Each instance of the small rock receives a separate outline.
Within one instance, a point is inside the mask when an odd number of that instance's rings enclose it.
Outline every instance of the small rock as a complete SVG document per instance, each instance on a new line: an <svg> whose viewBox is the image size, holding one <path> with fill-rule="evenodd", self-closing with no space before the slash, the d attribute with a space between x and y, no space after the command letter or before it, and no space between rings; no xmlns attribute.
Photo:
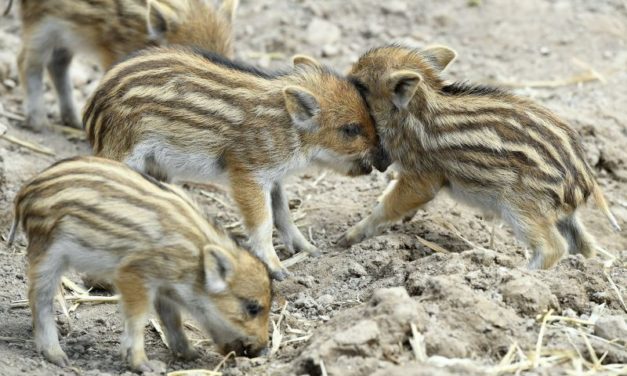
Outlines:
<svg viewBox="0 0 627 376"><path fill-rule="evenodd" d="M235 365L237 369L244 370L251 368L251 359L246 357L235 357Z"/></svg>
<svg viewBox="0 0 627 376"><path fill-rule="evenodd" d="M306 287L310 288L314 285L315 281L314 277L310 275L305 275L307 276L300 276L296 278L296 282Z"/></svg>
<svg viewBox="0 0 627 376"><path fill-rule="evenodd" d="M303 294L299 294L299 295L295 302L294 301L294 306L297 308L312 308L317 306L316 302L311 296Z"/></svg>
<svg viewBox="0 0 627 376"><path fill-rule="evenodd" d="M624 317L620 316L605 316L598 319L595 325L594 334L600 337L604 338L608 340L613 340L617 339L623 343L627 343L627 325Z"/></svg>
<svg viewBox="0 0 627 376"><path fill-rule="evenodd" d="M159 360L154 359L149 361L150 365L150 366L156 371L154 372L143 373L143 375L164 375L167 369L167 365L164 362Z"/></svg>
<svg viewBox="0 0 627 376"><path fill-rule="evenodd" d="M509 281L501 288L501 292L506 303L511 305L518 311L524 314L531 315L538 314L549 308L556 308L559 312L559 302L548 286L539 281L529 277L523 277Z"/></svg>
<svg viewBox="0 0 627 376"><path fill-rule="evenodd" d="M384 14L404 14L407 10L407 3L404 1L385 1L381 6L381 10L382 10Z"/></svg>
<svg viewBox="0 0 627 376"><path fill-rule="evenodd" d="M10 79L6 79L3 81L3 85L9 89L12 89L16 87L16 82L14 80Z"/></svg>
<svg viewBox="0 0 627 376"><path fill-rule="evenodd" d="M362 31L362 33L363 37L368 39L379 36L381 34L385 31L385 27L380 24L376 23L371 23L367 26L366 30Z"/></svg>
<svg viewBox="0 0 627 376"><path fill-rule="evenodd" d="M340 50L336 45L332 45L328 44L323 46L322 51L322 56L325 57L331 57L335 56L339 54Z"/></svg>
<svg viewBox="0 0 627 376"><path fill-rule="evenodd" d="M348 272L353 275L358 276L365 276L368 274L366 270L362 265L354 261L349 264L348 268Z"/></svg>
<svg viewBox="0 0 627 376"><path fill-rule="evenodd" d="M255 367L265 364L269 361L268 360L266 357L254 357L256 358L251 358L250 361L252 366Z"/></svg>
<svg viewBox="0 0 627 376"><path fill-rule="evenodd" d="M341 31L338 26L328 21L324 20L320 18L314 18L309 24L306 31L308 36L306 38L308 42L314 45L324 45L331 44L335 42L339 39L341 35Z"/></svg>
<svg viewBox="0 0 627 376"><path fill-rule="evenodd" d="M340 333L335 334L334 339L339 345L357 345L364 344L377 339L379 335L379 329L377 323L372 320L364 320Z"/></svg>
<svg viewBox="0 0 627 376"><path fill-rule="evenodd" d="M332 295L329 294L326 294L319 296L317 300L318 304L319 304L323 306L328 306L333 303L335 299Z"/></svg>
<svg viewBox="0 0 627 376"><path fill-rule="evenodd" d="M544 56L546 56L550 54L550 49L548 47L544 46L543 45L540 49L540 54Z"/></svg>
<svg viewBox="0 0 627 376"><path fill-rule="evenodd" d="M372 296L371 300L374 306L383 301L387 300L391 298L404 299L409 299L409 295L407 291L404 287L393 287L389 288L383 288L375 290Z"/></svg>

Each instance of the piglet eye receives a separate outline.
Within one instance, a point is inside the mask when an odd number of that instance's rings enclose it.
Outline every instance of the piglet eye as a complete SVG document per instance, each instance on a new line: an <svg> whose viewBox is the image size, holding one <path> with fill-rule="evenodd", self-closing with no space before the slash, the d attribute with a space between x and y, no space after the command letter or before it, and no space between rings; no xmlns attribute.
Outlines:
<svg viewBox="0 0 627 376"><path fill-rule="evenodd" d="M245 309L247 314L251 316L257 316L263 309L263 307L256 302L252 301L249 301L245 303Z"/></svg>
<svg viewBox="0 0 627 376"><path fill-rule="evenodd" d="M352 138L357 136L361 134L361 128L360 124L359 124L351 123L353 124L349 124L343 125L340 129L340 131L347 137Z"/></svg>

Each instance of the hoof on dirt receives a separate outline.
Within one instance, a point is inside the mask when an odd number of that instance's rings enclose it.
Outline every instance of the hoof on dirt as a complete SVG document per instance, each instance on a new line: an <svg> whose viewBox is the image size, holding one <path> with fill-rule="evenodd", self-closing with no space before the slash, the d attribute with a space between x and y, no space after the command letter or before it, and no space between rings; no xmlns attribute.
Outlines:
<svg viewBox="0 0 627 376"><path fill-rule="evenodd" d="M62 116L61 121L65 126L77 129L82 129L82 123L80 119L74 114L70 114L72 115L66 115Z"/></svg>
<svg viewBox="0 0 627 376"><path fill-rule="evenodd" d="M144 361L135 366L132 367L135 372L142 374L159 374L157 375L165 374L166 370L166 366L163 362L157 361Z"/></svg>
<svg viewBox="0 0 627 376"><path fill-rule="evenodd" d="M283 281L291 274L284 268L281 269L276 271L272 271L270 274L272 278L273 279L277 281Z"/></svg>
<svg viewBox="0 0 627 376"><path fill-rule="evenodd" d="M176 351L176 357L183 360L187 361L191 361L199 358L200 356L200 352L190 346L189 348L184 350L178 351Z"/></svg>
<svg viewBox="0 0 627 376"><path fill-rule="evenodd" d="M26 120L21 124L21 127L37 133L39 133L48 126L48 122L45 116L44 117L40 116L27 116Z"/></svg>
<svg viewBox="0 0 627 376"><path fill-rule="evenodd" d="M314 247L313 249L307 251L310 257L312 257L317 258L321 256L321 251L317 248Z"/></svg>
<svg viewBox="0 0 627 376"><path fill-rule="evenodd" d="M351 246L360 242L365 238L364 236L358 237L356 237L349 235L350 231L347 231L336 240L336 244L341 247L345 248L349 248Z"/></svg>
<svg viewBox="0 0 627 376"><path fill-rule="evenodd" d="M54 349L43 350L42 352L45 358L50 362L60 367L64 368L69 366L70 364L69 358L67 356L60 348L52 348Z"/></svg>

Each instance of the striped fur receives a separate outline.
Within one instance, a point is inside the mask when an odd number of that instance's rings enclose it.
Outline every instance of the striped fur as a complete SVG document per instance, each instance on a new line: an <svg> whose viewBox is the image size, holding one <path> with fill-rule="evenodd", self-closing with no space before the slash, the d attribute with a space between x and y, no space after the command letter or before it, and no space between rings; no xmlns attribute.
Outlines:
<svg viewBox="0 0 627 376"><path fill-rule="evenodd" d="M28 127L40 130L47 122L43 98L43 71L46 66L58 94L62 120L65 124L79 128L81 124L74 107L71 82L69 76L69 66L75 53L85 53L93 56L106 69L133 51L152 45L171 44L195 46L229 56L233 55L232 40L232 23L238 3L238 0L224 0L217 12L209 0L103 0L81 1L59 0L22 0L23 46L18 58L21 80L26 92L25 110Z"/></svg>
<svg viewBox="0 0 627 376"><path fill-rule="evenodd" d="M122 341L122 353L135 371L150 371L150 366L143 349L143 330L147 314L154 307L165 327L170 349L184 357L194 357L195 353L182 331L179 307L184 307L212 336L223 354L232 351L251 356L265 350L268 340L268 323L271 300L271 281L265 266L247 251L241 248L221 229L207 222L182 190L140 174L118 162L94 157L77 157L58 162L25 184L16 196L14 230L20 222L28 239L27 256L29 263L29 300L33 315L35 343L49 361L62 366L68 365L68 359L59 344L53 317L53 300L62 275L69 268L112 282L121 295L122 310L125 317L125 331Z"/></svg>
<svg viewBox="0 0 627 376"><path fill-rule="evenodd" d="M576 211L591 195L617 230L618 225L609 210L585 156L577 133L550 111L529 100L498 89L461 83L446 84L439 74L456 56L452 50L440 46L417 51L397 44L372 50L361 57L351 70L350 77L359 85L371 108L384 145L399 166L399 178L370 216L348 231L342 238L342 243L351 244L373 235L385 224L396 220L432 199L442 187L448 187L454 196L500 216L512 226L519 237L528 243L534 251L530 268L548 268L558 261L567 248L572 253L583 253L587 258L594 254L595 246L576 216Z"/></svg>
<svg viewBox="0 0 627 376"><path fill-rule="evenodd" d="M155 48L146 51L112 68L106 75L87 105L83 118L89 140L96 155L124 162L134 168L164 180L179 178L226 181L249 229L253 251L271 268L274 278L281 279L287 275L271 245L273 220L288 250L318 252L303 236L290 219L286 198L280 183L286 174L312 164L329 167L343 174L356 175L370 173L372 164L382 170L389 162L379 146L378 138L365 102L350 82L310 59L296 58L296 68L282 72L267 72L214 55L185 49Z"/></svg>

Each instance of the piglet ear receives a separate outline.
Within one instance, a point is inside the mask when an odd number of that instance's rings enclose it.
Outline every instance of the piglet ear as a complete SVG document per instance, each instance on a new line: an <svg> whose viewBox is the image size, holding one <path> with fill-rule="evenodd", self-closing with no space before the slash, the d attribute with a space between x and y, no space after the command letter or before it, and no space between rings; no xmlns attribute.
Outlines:
<svg viewBox="0 0 627 376"><path fill-rule="evenodd" d="M391 74L389 80L389 88L392 93L392 101L398 109L407 109L409 103L415 94L422 77L419 73L407 70L400 70L402 71L397 71Z"/></svg>
<svg viewBox="0 0 627 376"><path fill-rule="evenodd" d="M321 65L318 61L311 57L306 55L296 55L292 57L292 61L294 66L303 66L320 67Z"/></svg>
<svg viewBox="0 0 627 376"><path fill-rule="evenodd" d="M204 273L204 281L207 291L211 294L218 294L226 291L234 273L234 257L227 251L222 248L215 245L207 245L203 248L202 253L201 260Z"/></svg>
<svg viewBox="0 0 627 376"><path fill-rule="evenodd" d="M319 126L315 118L321 111L319 103L315 96L310 92L302 87L294 86L287 86L283 91L287 111L288 111L296 127L305 131L313 131Z"/></svg>
<svg viewBox="0 0 627 376"><path fill-rule="evenodd" d="M147 11L146 22L148 34L150 39L157 41L161 41L165 40L166 35L170 28L169 23L163 10L160 5L156 2L152 0L148 0L147 5Z"/></svg>
<svg viewBox="0 0 627 376"><path fill-rule="evenodd" d="M421 55L428 59L431 64L438 72L442 72L452 61L456 59L457 53L453 50L449 48L444 46L434 45L426 48L420 51Z"/></svg>

